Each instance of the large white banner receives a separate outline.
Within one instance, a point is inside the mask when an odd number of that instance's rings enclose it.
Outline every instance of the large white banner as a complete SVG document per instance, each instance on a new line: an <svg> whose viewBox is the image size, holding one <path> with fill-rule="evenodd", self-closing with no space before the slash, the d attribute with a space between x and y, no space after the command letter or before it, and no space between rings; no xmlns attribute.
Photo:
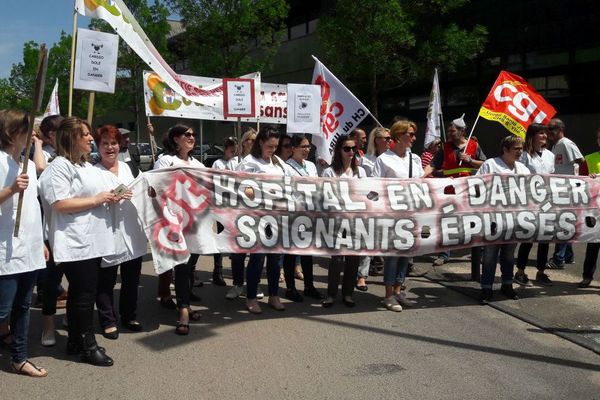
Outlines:
<svg viewBox="0 0 600 400"><path fill-rule="evenodd" d="M321 86L321 128L320 135L313 136L313 143L316 147L316 157L324 160L328 163L330 163L337 139L343 134L348 134L359 125L362 120L370 113L368 109L334 76L320 61L313 56L315 60L315 64L312 81L313 84Z"/></svg>
<svg viewBox="0 0 600 400"><path fill-rule="evenodd" d="M321 93L321 87L316 85L288 84L287 89L289 102L287 124L287 133L299 133L320 134L320 115Z"/></svg>
<svg viewBox="0 0 600 400"><path fill-rule="evenodd" d="M206 254L219 253L259 253L333 255L395 255L410 256L435 253L460 248L510 242L581 242L600 241L599 180L584 177L551 175L487 175L450 179L352 179L276 176L186 167L148 171L131 184L134 204L151 245L155 267L159 273L187 260L190 253ZM445 194L444 189L453 185L456 194ZM225 228L221 231L216 230L217 222Z"/></svg>
<svg viewBox="0 0 600 400"><path fill-rule="evenodd" d="M191 101L221 109L223 108L222 85L218 85L201 88L176 74L155 48L137 21L122 0L76 0L75 9L78 13L89 17L102 19L107 22L140 58L152 69L177 93Z"/></svg>
<svg viewBox="0 0 600 400"><path fill-rule="evenodd" d="M93 31L79 28L77 31L77 41L75 65L74 88L84 90L110 93L114 93L117 67L119 35L111 34L97 31Z"/></svg>
<svg viewBox="0 0 600 400"><path fill-rule="evenodd" d="M237 118L225 118L222 109L206 106L187 100L170 88L164 80L154 72L145 71L143 75L143 81L146 115L155 117L162 116L168 117L223 121L235 121ZM286 85L273 84L260 82L260 76L256 73L242 76L255 78L255 89L260 110L259 118L240 118L245 122L258 122L273 124L285 124L287 113L287 92ZM184 79L201 87L215 85L221 85L222 79L215 78L181 75Z"/></svg>

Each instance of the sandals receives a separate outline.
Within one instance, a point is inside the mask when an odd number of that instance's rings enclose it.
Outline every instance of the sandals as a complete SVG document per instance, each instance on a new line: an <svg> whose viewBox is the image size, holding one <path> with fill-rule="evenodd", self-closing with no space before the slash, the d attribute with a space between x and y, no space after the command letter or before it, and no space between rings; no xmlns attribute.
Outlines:
<svg viewBox="0 0 600 400"><path fill-rule="evenodd" d="M14 363L10 363L15 373L22 375L38 378L46 377L49 373L43 368L39 368L32 363L28 360L26 360L17 368ZM23 370L27 364L33 367L33 371L29 371Z"/></svg>
<svg viewBox="0 0 600 400"><path fill-rule="evenodd" d="M176 325L175 332L175 334L182 336L185 336L189 334L189 330L190 330L189 324L183 324L178 321Z"/></svg>

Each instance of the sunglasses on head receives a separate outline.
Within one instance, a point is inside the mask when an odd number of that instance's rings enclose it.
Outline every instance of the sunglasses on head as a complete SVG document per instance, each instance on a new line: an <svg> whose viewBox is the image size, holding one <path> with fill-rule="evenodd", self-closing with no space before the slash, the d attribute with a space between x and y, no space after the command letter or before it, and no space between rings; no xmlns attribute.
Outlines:
<svg viewBox="0 0 600 400"><path fill-rule="evenodd" d="M345 152L356 152L357 148L356 146L343 146L342 149Z"/></svg>

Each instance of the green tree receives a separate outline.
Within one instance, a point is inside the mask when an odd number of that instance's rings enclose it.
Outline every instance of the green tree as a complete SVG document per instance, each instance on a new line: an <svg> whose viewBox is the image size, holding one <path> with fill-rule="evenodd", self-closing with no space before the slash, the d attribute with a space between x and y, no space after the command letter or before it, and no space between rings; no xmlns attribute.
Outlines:
<svg viewBox="0 0 600 400"><path fill-rule="evenodd" d="M461 27L453 18L469 0L419 0L409 1L387 0L336 0L330 12L320 18L318 29L319 39L325 54L325 62L337 74L356 87L368 85L371 111L377 116L379 93L385 88L397 88L425 77L430 77L434 67L439 66L444 72L452 72L482 52L486 41L487 29L479 25Z"/></svg>
<svg viewBox="0 0 600 400"><path fill-rule="evenodd" d="M182 18L186 31L184 50L189 57L190 67L195 73L207 76L232 77L251 72L264 70L270 63L280 44L278 32L285 28L285 20L288 16L289 6L285 0L168 0L170 5Z"/></svg>

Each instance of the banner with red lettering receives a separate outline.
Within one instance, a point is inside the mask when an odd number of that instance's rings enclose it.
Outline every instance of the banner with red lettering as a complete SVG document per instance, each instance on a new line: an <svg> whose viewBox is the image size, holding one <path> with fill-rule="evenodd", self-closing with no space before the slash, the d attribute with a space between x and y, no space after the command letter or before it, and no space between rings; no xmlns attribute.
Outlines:
<svg viewBox="0 0 600 400"><path fill-rule="evenodd" d="M362 179L337 179L304 177L274 176L195 168L170 168L143 173L131 186L134 195L132 200L138 211L142 225L151 244L155 267L159 274L188 259L190 253L206 254L219 253L263 253L327 255L394 255L411 256L494 243L519 242L600 241L599 180L583 177L552 175L489 175L460 178L420 179L405 180L372 178ZM454 186L456 195L444 194L446 186ZM219 232L217 224L225 228Z"/></svg>
<svg viewBox="0 0 600 400"><path fill-rule="evenodd" d="M330 163L337 139L343 134L349 134L353 129L357 128L360 123L370 112L320 61L313 56L315 60L315 65L313 73L312 84L321 86L321 134L313 136L312 142L316 147L316 157Z"/></svg>
<svg viewBox="0 0 600 400"><path fill-rule="evenodd" d="M486 119L499 122L512 133L524 138L528 127L532 123L547 124L552 117L556 114L556 110L530 85L520 76L505 71L501 71L480 110L479 115Z"/></svg>

